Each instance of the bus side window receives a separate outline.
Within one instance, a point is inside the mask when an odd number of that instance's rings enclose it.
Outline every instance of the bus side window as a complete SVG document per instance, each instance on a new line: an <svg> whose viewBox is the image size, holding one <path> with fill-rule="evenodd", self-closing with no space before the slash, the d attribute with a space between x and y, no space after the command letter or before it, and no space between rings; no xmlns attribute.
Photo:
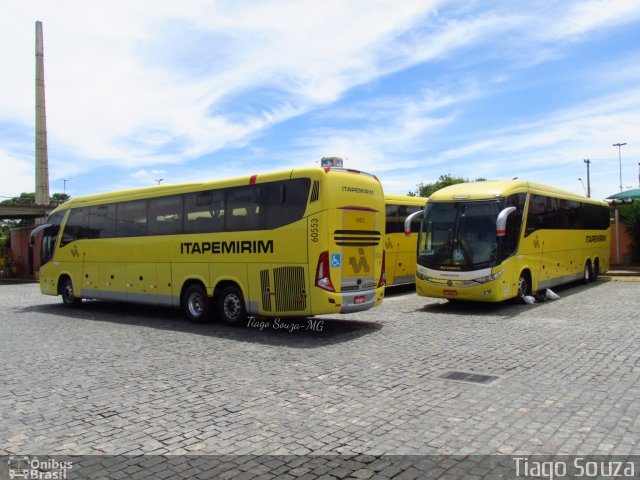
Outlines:
<svg viewBox="0 0 640 480"><path fill-rule="evenodd" d="M89 208L78 208L71 210L64 229L60 247L62 247L77 240L92 238L95 238L95 233L90 229L89 220Z"/></svg>
<svg viewBox="0 0 640 480"><path fill-rule="evenodd" d="M531 195L530 197L529 208L526 221L526 227L525 236L527 236L539 229L543 229L544 215L546 204L544 197L537 195Z"/></svg>
<svg viewBox="0 0 640 480"><path fill-rule="evenodd" d="M213 190L209 191L186 194L184 198L183 232L186 233L203 233L220 232L224 230L225 205L225 194L224 190Z"/></svg>
<svg viewBox="0 0 640 480"><path fill-rule="evenodd" d="M305 212L311 184L310 178L300 178L288 180L268 183L263 185L265 191L265 229L274 229L292 223L301 219Z"/></svg>
<svg viewBox="0 0 640 480"><path fill-rule="evenodd" d="M61 224L66 212L67 211L62 211L50 215L46 222L50 224L50 226L44 230L41 243L40 250L41 265L43 265L52 259L55 251L55 247L59 233Z"/></svg>
<svg viewBox="0 0 640 480"><path fill-rule="evenodd" d="M119 237L124 237L143 236L147 234L148 200L137 200L117 204L117 216L116 235Z"/></svg>
<svg viewBox="0 0 640 480"><path fill-rule="evenodd" d="M149 203L149 235L172 235L182 233L183 196L171 196L169 197L152 198Z"/></svg>
<svg viewBox="0 0 640 480"><path fill-rule="evenodd" d="M503 258L506 258L514 254L518 246L522 226L523 216L526 200L526 193L520 193L518 194L510 195L506 200L505 207L513 206L517 209L507 218L506 231L501 253Z"/></svg>
<svg viewBox="0 0 640 480"><path fill-rule="evenodd" d="M90 207L90 214L89 225L92 232L93 238L110 238L115 237L116 231L116 221L115 217L116 208L115 204L110 204L104 205Z"/></svg>
<svg viewBox="0 0 640 480"><path fill-rule="evenodd" d="M251 186L231 188L227 190L225 228L226 231L239 231L256 230L261 228L259 201L260 199L260 186L256 185Z"/></svg>

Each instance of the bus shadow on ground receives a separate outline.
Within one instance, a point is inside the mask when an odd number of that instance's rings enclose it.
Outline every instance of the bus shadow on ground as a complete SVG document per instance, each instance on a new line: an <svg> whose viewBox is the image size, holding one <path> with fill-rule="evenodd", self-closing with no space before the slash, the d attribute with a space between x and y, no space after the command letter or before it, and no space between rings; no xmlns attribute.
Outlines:
<svg viewBox="0 0 640 480"><path fill-rule="evenodd" d="M381 323L333 318L329 315L318 317L292 317L270 318L249 317L242 325L234 326L225 325L212 318L212 322L199 324L189 322L183 318L180 310L168 308L98 300L85 300L79 307L71 309L61 304L51 304L25 307L22 311L40 313L85 321L96 321L178 332L229 340L295 348L316 348L351 341L382 329Z"/></svg>
<svg viewBox="0 0 640 480"><path fill-rule="evenodd" d="M507 318L512 318L524 312L557 302L562 302L562 300L572 296L603 285L602 281L586 284L587 285L578 282L574 282L552 288L552 291L561 297L556 300L548 300L542 301L536 300L535 304L527 304L521 301L514 299L498 303L463 301L454 301L442 300L441 302L428 304L415 310L419 312L425 312L433 314L455 314L471 316L497 316Z"/></svg>

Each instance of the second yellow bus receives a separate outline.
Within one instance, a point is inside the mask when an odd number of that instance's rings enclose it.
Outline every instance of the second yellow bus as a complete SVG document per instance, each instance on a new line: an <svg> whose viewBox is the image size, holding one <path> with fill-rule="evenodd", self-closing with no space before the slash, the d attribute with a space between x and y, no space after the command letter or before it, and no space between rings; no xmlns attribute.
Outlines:
<svg viewBox="0 0 640 480"><path fill-rule="evenodd" d="M418 295L458 300L500 301L515 297L525 297L534 292L576 280L592 281L609 267L610 245L610 222L608 205L604 202L584 197L549 186L520 180L464 183L443 188L431 196L424 210L406 218L405 227L416 217L423 216L418 241L416 285Z"/></svg>
<svg viewBox="0 0 640 480"><path fill-rule="evenodd" d="M417 235L420 227L420 220L416 219L411 225L411 229L416 235L406 236L404 232L404 222L407 216L424 209L427 199L423 197L385 194L386 217L385 250L387 286L415 283Z"/></svg>

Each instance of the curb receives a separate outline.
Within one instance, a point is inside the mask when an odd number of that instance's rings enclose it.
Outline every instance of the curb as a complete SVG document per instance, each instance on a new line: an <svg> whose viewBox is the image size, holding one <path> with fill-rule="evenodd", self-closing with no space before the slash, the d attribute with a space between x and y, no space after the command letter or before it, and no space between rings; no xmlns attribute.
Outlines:
<svg viewBox="0 0 640 480"><path fill-rule="evenodd" d="M617 282L632 282L640 283L640 277L636 276L613 276L601 275L598 279L598 280L610 282L610 281Z"/></svg>

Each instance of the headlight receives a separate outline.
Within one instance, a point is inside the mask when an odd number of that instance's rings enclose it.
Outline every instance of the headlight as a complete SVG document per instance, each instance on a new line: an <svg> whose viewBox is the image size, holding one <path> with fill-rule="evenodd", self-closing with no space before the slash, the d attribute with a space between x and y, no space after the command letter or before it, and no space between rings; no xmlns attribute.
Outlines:
<svg viewBox="0 0 640 480"><path fill-rule="evenodd" d="M504 272L504 270L499 271L499 272L489 275L475 279L473 281L480 284L486 283L497 279L501 277Z"/></svg>

